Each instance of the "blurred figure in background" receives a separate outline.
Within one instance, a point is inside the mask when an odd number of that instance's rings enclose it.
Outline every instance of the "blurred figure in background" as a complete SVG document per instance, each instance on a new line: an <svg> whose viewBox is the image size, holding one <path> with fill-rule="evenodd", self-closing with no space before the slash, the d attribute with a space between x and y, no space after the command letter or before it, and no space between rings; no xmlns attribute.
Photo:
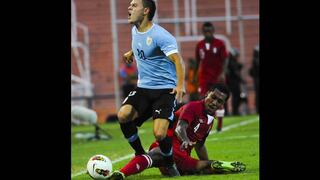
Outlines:
<svg viewBox="0 0 320 180"><path fill-rule="evenodd" d="M189 60L188 67L186 74L186 82L187 86L186 87L186 91L189 96L189 101L194 101L199 99L198 86L197 81L195 79L196 74L195 74L197 70L196 69L196 61L194 59L190 58Z"/></svg>
<svg viewBox="0 0 320 180"><path fill-rule="evenodd" d="M127 97L131 91L135 89L137 82L137 70L136 65L135 65L132 63L129 64L123 63L120 68L120 80L122 91L122 96L124 100Z"/></svg>
<svg viewBox="0 0 320 180"><path fill-rule="evenodd" d="M256 112L259 113L259 45L260 44L256 45L253 51L253 56L252 65L249 71L249 73L253 79L254 81L255 96L255 100Z"/></svg>
<svg viewBox="0 0 320 180"><path fill-rule="evenodd" d="M216 38L214 36L215 29L212 23L208 22L205 22L202 27L202 31L203 33L204 39L198 42L196 46L196 75L195 79L197 79L199 84L199 88L200 98L204 97L208 89L213 85L217 83L225 83L225 76L227 61L227 56L228 56L227 52L226 47L223 41ZM222 122L225 112L224 107L216 111L216 115L218 118L217 132L221 131L222 126Z"/></svg>
<svg viewBox="0 0 320 180"><path fill-rule="evenodd" d="M232 48L229 54L228 71L228 75L227 73L228 79L228 86L231 92L232 98L232 115L240 115L239 110L240 105L242 97L240 96L242 92L241 89L241 84L245 82L244 81L241 76L241 70L243 66L239 61L239 53L238 49L234 48Z"/></svg>

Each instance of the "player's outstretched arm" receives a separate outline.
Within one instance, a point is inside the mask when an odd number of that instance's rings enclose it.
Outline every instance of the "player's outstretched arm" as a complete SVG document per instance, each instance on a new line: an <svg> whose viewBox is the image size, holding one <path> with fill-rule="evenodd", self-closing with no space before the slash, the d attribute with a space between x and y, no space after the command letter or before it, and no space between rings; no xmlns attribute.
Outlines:
<svg viewBox="0 0 320 180"><path fill-rule="evenodd" d="M195 146L195 150L199 159L202 160L209 160L207 150L205 144L204 146L204 142L198 142Z"/></svg>
<svg viewBox="0 0 320 180"><path fill-rule="evenodd" d="M186 149L189 147L187 146L192 146L197 142L191 142L187 136L187 134L186 130L188 126L188 123L187 122L183 120L179 120L177 124L177 126L175 130L175 133L177 136L182 142L181 146L179 147L182 149Z"/></svg>
<svg viewBox="0 0 320 180"><path fill-rule="evenodd" d="M172 60L175 65L176 69L177 77L177 85L175 89L173 89L172 93L176 93L176 98L178 102L178 103L182 103L182 98L186 91L185 90L184 78L185 76L185 66L182 58L179 53L175 53L168 56L170 60Z"/></svg>

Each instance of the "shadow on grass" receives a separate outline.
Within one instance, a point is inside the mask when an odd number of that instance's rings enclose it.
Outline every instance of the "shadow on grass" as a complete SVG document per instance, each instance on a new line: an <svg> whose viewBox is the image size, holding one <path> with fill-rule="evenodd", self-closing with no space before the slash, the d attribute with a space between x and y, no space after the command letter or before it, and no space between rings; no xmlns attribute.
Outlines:
<svg viewBox="0 0 320 180"><path fill-rule="evenodd" d="M146 180L163 179L170 179L172 178L168 177L158 174L138 174L136 175L130 176L125 179L130 180L139 180L141 179ZM224 173L210 174L206 175L202 174L190 175L185 175L178 177L174 177L174 179L185 179L187 177L193 179L195 179L200 176L200 177L204 177L211 178L214 176L219 176L219 177L223 176L240 174L253 173L251 172L243 172L241 173Z"/></svg>
<svg viewBox="0 0 320 180"><path fill-rule="evenodd" d="M145 175L137 174L139 175L130 176L125 179L130 180L141 180L139 179L147 180L151 180L156 179L165 178L165 177L159 174L153 174Z"/></svg>

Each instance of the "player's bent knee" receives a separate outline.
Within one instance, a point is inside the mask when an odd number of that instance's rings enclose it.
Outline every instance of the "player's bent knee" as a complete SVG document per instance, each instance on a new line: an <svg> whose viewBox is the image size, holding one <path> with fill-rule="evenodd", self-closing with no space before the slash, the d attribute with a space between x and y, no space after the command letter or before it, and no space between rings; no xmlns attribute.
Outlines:
<svg viewBox="0 0 320 180"><path fill-rule="evenodd" d="M117 115L118 119L120 123L124 123L128 121L127 118L128 120L128 116L125 112L119 111Z"/></svg>
<svg viewBox="0 0 320 180"><path fill-rule="evenodd" d="M118 119L120 123L124 123L128 122L133 119L134 115L135 117L135 112L133 108L131 107L133 106L126 105L122 107L121 107L117 115Z"/></svg>
<svg viewBox="0 0 320 180"><path fill-rule="evenodd" d="M165 119L159 119L159 118L154 120L154 126L153 131L154 135L157 140L158 141L159 141L165 138L166 137L169 124L169 123L170 122Z"/></svg>
<svg viewBox="0 0 320 180"><path fill-rule="evenodd" d="M159 130L155 130L154 133L155 139L158 141L160 141L166 137L166 132Z"/></svg>

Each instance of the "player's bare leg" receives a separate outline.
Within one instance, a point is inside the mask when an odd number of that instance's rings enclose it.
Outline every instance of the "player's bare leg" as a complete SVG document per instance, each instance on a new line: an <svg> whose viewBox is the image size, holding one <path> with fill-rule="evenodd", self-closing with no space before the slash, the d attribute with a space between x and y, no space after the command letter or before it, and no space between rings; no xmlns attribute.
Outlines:
<svg viewBox="0 0 320 180"><path fill-rule="evenodd" d="M180 176L180 174L176 167L176 166L173 159L173 153L172 142L172 138L167 136L167 132L169 125L170 122L166 119L161 119L159 118L154 120L154 135L159 144L159 145L161 152L160 151L161 154L164 158L166 162L167 167L166 167L169 174L169 176Z"/></svg>
<svg viewBox="0 0 320 180"><path fill-rule="evenodd" d="M120 125L122 131L125 137L128 141L131 146L135 151L135 153L136 155L145 154L145 152L141 144L140 138L139 138L138 134L138 130L133 120L134 119L138 117L138 113L137 112L132 105L131 105L128 104L121 107L118 113L118 118Z"/></svg>

